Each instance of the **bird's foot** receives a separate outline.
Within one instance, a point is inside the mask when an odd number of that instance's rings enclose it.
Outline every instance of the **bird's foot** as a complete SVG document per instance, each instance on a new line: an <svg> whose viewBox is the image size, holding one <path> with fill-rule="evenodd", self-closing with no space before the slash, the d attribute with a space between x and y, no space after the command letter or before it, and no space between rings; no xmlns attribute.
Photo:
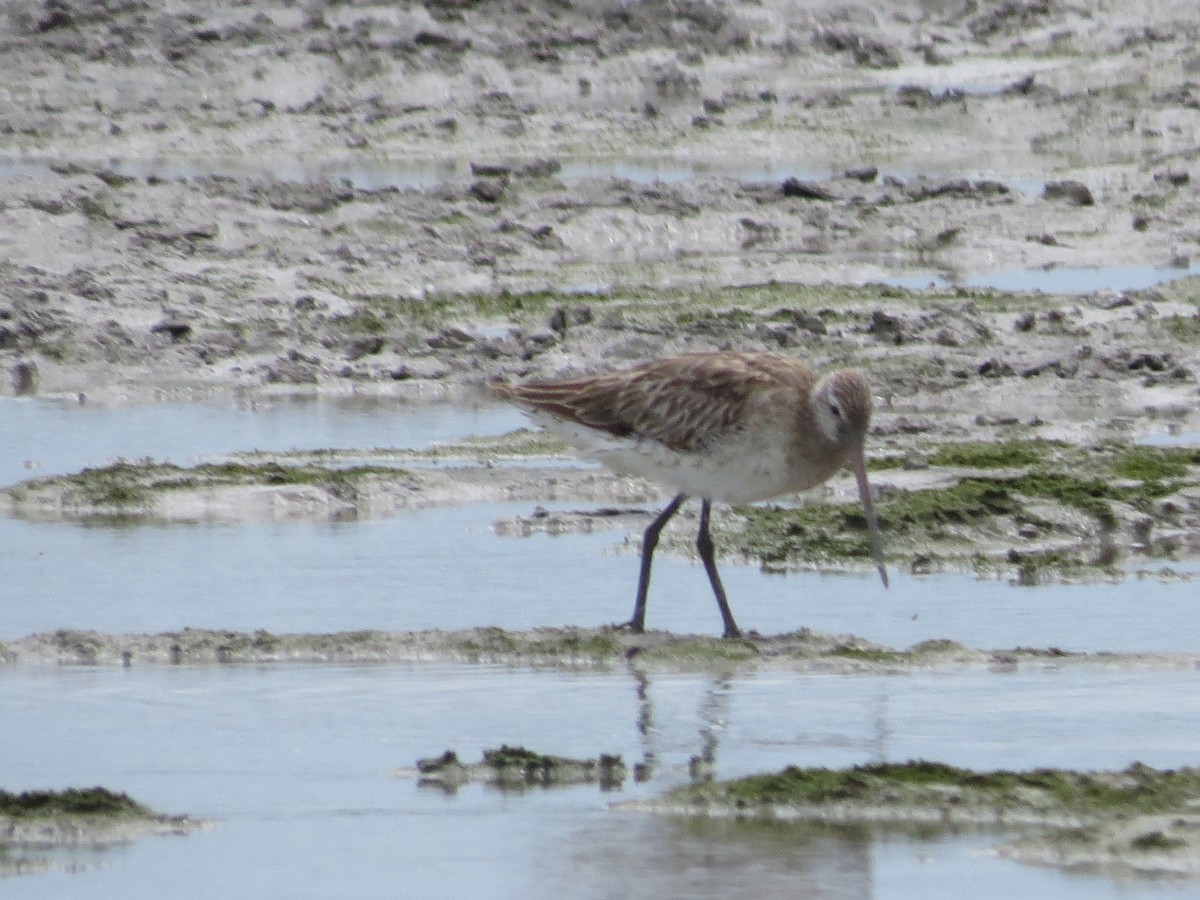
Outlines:
<svg viewBox="0 0 1200 900"><path fill-rule="evenodd" d="M627 631L633 634L644 634L644 624L643 622L632 619L622 623L615 623L609 627L615 631Z"/></svg>

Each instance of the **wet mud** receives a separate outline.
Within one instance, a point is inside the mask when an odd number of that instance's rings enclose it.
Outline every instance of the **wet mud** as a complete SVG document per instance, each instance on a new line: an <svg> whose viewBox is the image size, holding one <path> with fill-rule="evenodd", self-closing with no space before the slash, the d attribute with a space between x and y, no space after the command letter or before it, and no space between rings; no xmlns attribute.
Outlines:
<svg viewBox="0 0 1200 900"><path fill-rule="evenodd" d="M983 272L1145 266L1186 273L1196 252L1196 196L1189 167L1198 152L1194 10L1183 2L1094 10L1057 4L1012 4L991 10L912 2L877 11L783 4L418 4L390 11L359 4L105 4L20 0L0 15L0 48L26 79L0 99L5 296L0 315L0 391L121 396L240 388L444 392L491 377L584 368L692 347L786 348L823 361L863 361L910 419L1034 418L1064 428L1054 400L1067 393L1105 417L1190 414L1195 286L1064 299L1017 297L995 309L993 292L952 285ZM847 296L835 286L928 276L951 286L934 292L877 290ZM773 285L756 296L731 289Z"/></svg>
<svg viewBox="0 0 1200 900"><path fill-rule="evenodd" d="M1132 576L1187 578L1177 565L1200 554L1195 528L1200 514L1200 451L1185 447L1154 447L1114 439L1085 445L1033 437L935 443L923 435L920 443L892 442L870 455L890 564L918 575L957 570L1034 585L1050 580L1120 580ZM590 532L608 529L636 532L655 514L660 492L653 484L575 462L560 443L524 430L494 438L469 440L419 451L331 451L239 454L189 467L151 461L120 462L67 475L36 478L0 491L0 509L27 520L159 524L198 522L297 521L349 521L395 515L409 510L476 502L530 502L530 511L493 521L493 531L503 537ZM768 571L869 569L872 564L863 520L848 473L792 504L719 510L713 523L722 553ZM690 510L681 526L667 531L665 545L672 552L692 555ZM590 505L549 511L543 503Z"/></svg>
<svg viewBox="0 0 1200 900"><path fill-rule="evenodd" d="M43 790L14 793L0 790L0 876L24 874L44 870L52 865L45 855L51 850L65 848L95 848L127 843L148 835L182 835L207 826L204 822L184 816L173 816L156 812L122 793L117 793L101 787L83 789Z"/></svg>
<svg viewBox="0 0 1200 900"><path fill-rule="evenodd" d="M561 668L641 669L689 672L778 670L859 673L897 673L944 668L953 672L976 667L1007 674L1023 667L1093 666L1102 669L1189 669L1200 665L1200 657L1193 653L1070 652L1054 647L974 648L949 640L928 640L906 648L892 648L854 635L821 633L807 628L772 636L751 632L738 640L655 631L635 635L622 628L537 628L521 632L492 626L462 630L396 631L368 630L330 633L287 634L192 628L153 634L112 634L89 630L62 630L40 633L0 643L0 664L92 666L295 664L386 664L453 661L475 664L513 664Z"/></svg>
<svg viewBox="0 0 1200 900"><path fill-rule="evenodd" d="M415 769L400 769L395 772L397 777L414 778L421 787L436 787L452 793L465 784L479 782L506 790L519 790L536 787L548 788L582 784L598 784L602 790L619 789L628 775L627 767L619 755L602 754L593 759L578 759L540 753L521 747L504 746L485 750L479 763L462 762L454 751L448 750L437 756L418 760Z"/></svg>
<svg viewBox="0 0 1200 900"><path fill-rule="evenodd" d="M983 828L1022 835L997 847L1000 855L1025 862L1118 875L1145 873L1195 876L1200 873L1200 821L1194 813L1200 775L1197 769L1160 770L1138 764L1118 772L1078 772L1055 769L980 772L924 761L860 766L842 770L788 768L780 772L727 781L698 781L653 800L624 803L623 807L674 816L923 829L928 834Z"/></svg>

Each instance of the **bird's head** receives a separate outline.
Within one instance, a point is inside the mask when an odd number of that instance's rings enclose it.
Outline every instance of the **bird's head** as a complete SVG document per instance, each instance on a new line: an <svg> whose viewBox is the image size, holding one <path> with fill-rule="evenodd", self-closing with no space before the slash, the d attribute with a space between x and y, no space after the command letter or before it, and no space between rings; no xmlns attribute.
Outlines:
<svg viewBox="0 0 1200 900"><path fill-rule="evenodd" d="M818 428L825 439L845 451L857 448L861 451L870 423L872 408L872 399L868 381L862 372L848 369L836 371L827 375L819 381L812 395L813 412Z"/></svg>
<svg viewBox="0 0 1200 900"><path fill-rule="evenodd" d="M872 400L869 384L864 374L856 370L840 370L829 374L819 381L812 395L813 414L819 430L824 438L837 447L854 473L868 526L872 554L884 586L889 585L882 543L866 471L864 444L870 424Z"/></svg>

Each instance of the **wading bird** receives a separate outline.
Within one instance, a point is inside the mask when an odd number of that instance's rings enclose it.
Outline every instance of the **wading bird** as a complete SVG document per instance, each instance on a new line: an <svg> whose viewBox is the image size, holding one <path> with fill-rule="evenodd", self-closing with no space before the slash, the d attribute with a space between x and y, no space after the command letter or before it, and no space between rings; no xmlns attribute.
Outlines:
<svg viewBox="0 0 1200 900"><path fill-rule="evenodd" d="M867 379L859 370L845 369L821 375L806 364L777 354L709 352L673 356L612 373L562 380L490 385L496 395L525 409L539 424L618 473L648 478L676 492L674 497L644 531L640 572L634 611L626 626L636 633L643 632L653 553L663 528L690 496L702 500L696 545L723 619L725 637L740 636L716 567L709 523L712 502L746 504L808 489L822 483L847 464L855 475L868 526L872 554L885 587L889 581L865 466L864 445L873 405Z"/></svg>

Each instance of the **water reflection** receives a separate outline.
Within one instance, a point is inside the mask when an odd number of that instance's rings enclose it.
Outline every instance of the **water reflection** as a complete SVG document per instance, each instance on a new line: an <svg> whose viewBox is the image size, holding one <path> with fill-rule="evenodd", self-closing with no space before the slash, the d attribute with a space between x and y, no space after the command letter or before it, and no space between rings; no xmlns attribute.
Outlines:
<svg viewBox="0 0 1200 900"><path fill-rule="evenodd" d="M870 831L863 829L698 820L654 820L621 815L595 825L588 833L576 835L571 845L571 876L556 885L562 896L585 898L720 898L751 896L758 898L869 898L877 896ZM611 832L622 830L621 841L614 840Z"/></svg>
<svg viewBox="0 0 1200 900"><path fill-rule="evenodd" d="M925 758L982 768L1066 765L1084 768L1123 767L1136 759L1164 767L1191 761L1200 700L1195 671L1106 673L1083 669L1021 673L943 672L899 676L772 672L702 675L662 672L533 670L479 665L153 667L0 668L0 707L7 712L0 745L9 790L99 783L128 792L156 808L214 819L218 827L183 838L149 839L113 852L52 855L54 865L101 867L74 877L59 871L6 881L6 898L146 896L252 898L263 897L394 896L397 878L421 896L582 897L728 897L738 883L768 897L838 886L844 896L903 898L958 897L985 876L993 896L1050 895L1063 876L979 857L973 849L996 841L948 836L921 842L877 832L678 822L607 808L614 795L594 786L513 793L469 785L450 797L388 774L449 747L468 759L502 743L579 758L607 752L654 762L652 776L626 782L615 798L647 798L687 780L690 759L708 755L719 778L780 769L788 764L846 766L875 758ZM1156 897L1155 883L1065 881L1090 887L1092 896ZM945 880L916 878L918 856L935 861Z"/></svg>

